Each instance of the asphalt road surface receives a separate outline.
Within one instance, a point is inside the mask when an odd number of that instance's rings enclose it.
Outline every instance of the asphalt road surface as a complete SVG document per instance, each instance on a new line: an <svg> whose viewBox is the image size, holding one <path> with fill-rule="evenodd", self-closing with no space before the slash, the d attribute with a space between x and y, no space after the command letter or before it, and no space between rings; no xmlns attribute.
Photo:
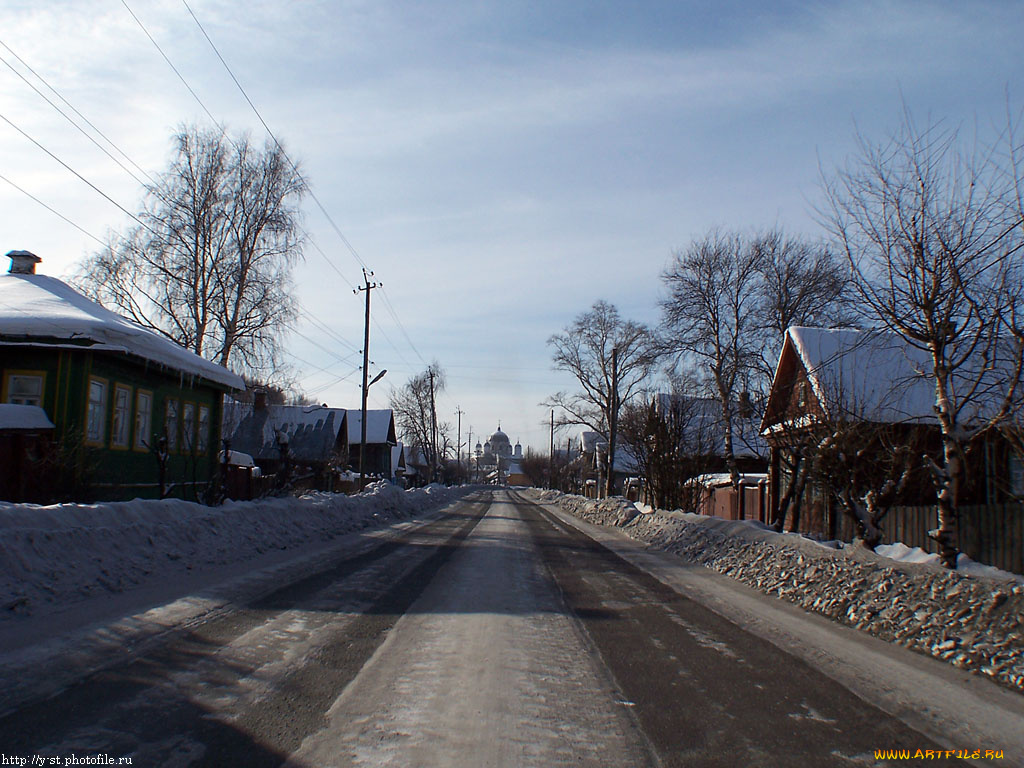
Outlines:
<svg viewBox="0 0 1024 768"><path fill-rule="evenodd" d="M851 692L821 671L627 562L559 515L509 491L479 491L436 517L340 555L330 566L171 636L157 647L94 674L48 700L23 707L0 720L0 749L6 755L131 757L133 766L827 766L906 765L909 761L876 759L875 750L936 748L935 740ZM945 757L926 761L928 765L966 764ZM1005 766L1022 757L1006 754Z"/></svg>

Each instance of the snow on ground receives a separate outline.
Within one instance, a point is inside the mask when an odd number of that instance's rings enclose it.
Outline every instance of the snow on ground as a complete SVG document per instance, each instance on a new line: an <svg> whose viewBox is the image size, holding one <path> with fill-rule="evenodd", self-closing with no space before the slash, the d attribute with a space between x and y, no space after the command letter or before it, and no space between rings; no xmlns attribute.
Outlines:
<svg viewBox="0 0 1024 768"><path fill-rule="evenodd" d="M86 505L72 504L48 506L0 504L0 691L0 714L52 694L75 680L128 656L167 633L180 631L270 590L332 565L341 552L347 555L370 548L393 527L414 524L412 518L431 513L477 489L471 486L448 488L435 485L408 491L380 482L355 496L317 493L295 498L273 498L208 507L178 500L140 500Z"/></svg>
<svg viewBox="0 0 1024 768"><path fill-rule="evenodd" d="M976 563L962 555L956 571L947 571L924 552L899 544L880 547L876 553L855 546L838 547L838 542L816 542L797 534L780 534L755 521L732 521L689 513L651 510L614 498L597 502L552 491L539 492L539 500L552 503L592 523L618 526L632 537L711 568L760 590L869 633L947 661L958 667L989 676L1015 690L1024 691L1024 578Z"/></svg>
<svg viewBox="0 0 1024 768"><path fill-rule="evenodd" d="M182 578L194 570L248 561L272 550L286 550L315 541L328 541L346 533L417 515L464 494L465 489L448 489L441 486L405 491L386 483L378 483L356 496L323 493L228 503L216 508L174 499L44 506L0 503L0 626L30 616L37 616L151 584Z"/></svg>

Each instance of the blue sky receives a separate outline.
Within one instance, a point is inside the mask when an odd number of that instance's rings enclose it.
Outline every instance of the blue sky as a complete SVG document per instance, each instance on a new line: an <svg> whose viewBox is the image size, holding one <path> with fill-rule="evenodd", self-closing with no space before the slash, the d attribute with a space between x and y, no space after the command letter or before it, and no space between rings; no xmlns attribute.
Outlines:
<svg viewBox="0 0 1024 768"><path fill-rule="evenodd" d="M935 119L985 137L1021 103L1024 17L1017 2L426 2L230 2L195 0L189 3L265 118L306 171L320 200L385 289L372 331L371 358L390 373L371 390L371 403L383 408L389 391L435 358L450 374L440 412L454 423L457 404L477 437L501 424L514 440L546 449L545 411L537 403L573 381L551 370L546 340L599 298L614 302L627 317L656 323L659 276L674 252L713 227L749 229L777 226L812 237L821 236L812 211L820 195L820 170L831 171L856 149L856 131L880 140L898 124L904 102L919 120ZM118 0L22 2L0 4L0 39L151 174L165 165L174 126L206 116ZM307 229L335 267L311 247L295 277L304 315L289 346L301 385L332 406L358 407L358 377L350 350L317 327L323 322L354 347L361 347L362 304L350 288L361 279L359 264L312 203L305 205ZM126 1L213 114L231 128L262 137L262 127L217 60L181 0ZM0 64L0 112L126 208L138 207L139 185L99 152L9 69ZM97 237L125 225L126 216L0 120L0 173ZM0 248L28 248L43 257L43 272L61 276L97 244L0 179ZM29 73L0 45L0 57L31 79Z"/></svg>

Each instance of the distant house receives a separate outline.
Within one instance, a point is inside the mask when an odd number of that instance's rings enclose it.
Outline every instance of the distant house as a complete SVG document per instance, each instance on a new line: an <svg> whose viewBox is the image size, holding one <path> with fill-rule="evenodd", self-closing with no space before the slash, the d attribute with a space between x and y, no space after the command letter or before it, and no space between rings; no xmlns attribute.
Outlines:
<svg viewBox="0 0 1024 768"><path fill-rule="evenodd" d="M400 442L392 448L391 464L392 470L392 479L397 484L406 487L406 476L408 472L408 468L406 464L405 447L403 443Z"/></svg>
<svg viewBox="0 0 1024 768"><path fill-rule="evenodd" d="M281 482L319 490L332 491L339 490L339 477L349 461L349 447L348 410L323 406L273 405L267 403L265 392L256 391L252 405L232 401L225 408L224 434L228 435L231 449L251 456L264 475L279 475L287 464L288 478L280 477Z"/></svg>
<svg viewBox="0 0 1024 768"><path fill-rule="evenodd" d="M767 513L767 472L770 450L768 444L759 432L759 420L755 418L748 396L744 394L732 404L731 433L732 452L739 475L739 491L734 487L725 448L726 436L721 402L715 398L662 393L656 396L656 404L661 414L673 408L683 422L682 430L687 454L693 459L692 467L700 472L687 483L695 492L692 496L698 513L730 519L755 519L763 521Z"/></svg>
<svg viewBox="0 0 1024 768"><path fill-rule="evenodd" d="M578 435L578 449L572 463L571 470L575 476L580 492L591 498L598 498L603 494L605 465L607 456L608 443L604 436L597 432L585 430ZM627 446L620 442L616 448L613 466L613 494L631 497L634 500L638 500L639 479L640 471L636 460Z"/></svg>
<svg viewBox="0 0 1024 768"><path fill-rule="evenodd" d="M662 393L655 396L659 412L663 413L670 408L676 408L682 411L686 420L685 432L687 442L706 455L707 460L706 471L711 472L727 472L728 468L725 452L725 433L721 402L716 398ZM755 418L748 397L744 396L732 404L731 437L733 454L740 473L753 473L764 472L767 466L769 447L759 430L759 420Z"/></svg>
<svg viewBox="0 0 1024 768"><path fill-rule="evenodd" d="M197 499L216 476L223 396L227 392L245 387L241 377L198 356L162 336L100 306L58 279L34 273L40 258L26 251L11 251L11 272L0 277L0 372L3 404L39 406L54 426L54 460L41 495L51 498L87 498L118 499L159 496L162 476L165 493ZM163 449L167 458L162 470L156 454Z"/></svg>
<svg viewBox="0 0 1024 768"><path fill-rule="evenodd" d="M696 513L732 520L755 520L768 523L768 502L767 485L768 475L764 473L740 473L739 478L739 492L734 488L731 475L727 472L717 472L699 476L692 481L696 492Z"/></svg>
<svg viewBox="0 0 1024 768"><path fill-rule="evenodd" d="M393 477L392 458L392 448L398 445L393 413L390 409L367 410L366 445L363 470L366 476L389 480ZM360 474L360 447L362 439L362 410L350 410L348 422L349 464L355 474Z"/></svg>
<svg viewBox="0 0 1024 768"><path fill-rule="evenodd" d="M410 445L405 445L403 451L405 466L404 480L406 488L421 487L430 483L430 467L425 454L421 448Z"/></svg>

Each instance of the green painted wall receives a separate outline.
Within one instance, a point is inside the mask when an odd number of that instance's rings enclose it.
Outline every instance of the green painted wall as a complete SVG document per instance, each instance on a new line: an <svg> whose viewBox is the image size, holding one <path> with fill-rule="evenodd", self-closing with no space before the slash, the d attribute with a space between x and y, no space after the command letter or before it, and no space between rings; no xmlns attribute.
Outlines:
<svg viewBox="0 0 1024 768"><path fill-rule="evenodd" d="M178 425L169 447L165 478L172 496L192 499L201 498L207 484L217 477L217 455L220 445L223 388L183 376L146 361L124 355L86 350L63 350L32 347L0 346L0 382L3 386L3 402L7 402L10 373L42 374L44 378L43 408L57 427L58 461L56 482L70 483L77 466L78 477L75 494L100 499L154 498L159 495L159 464L152 451L138 445L136 409L140 392L150 394L150 431L140 438L154 448L164 433L168 401L177 403ZM86 439L90 379L101 380L105 388L102 439L97 442ZM114 433L115 393L119 387L128 391L128 446L117 446ZM191 404L194 428L197 432L200 406L209 410L208 429L204 447L195 432L192 451L187 449L183 421L187 404Z"/></svg>

